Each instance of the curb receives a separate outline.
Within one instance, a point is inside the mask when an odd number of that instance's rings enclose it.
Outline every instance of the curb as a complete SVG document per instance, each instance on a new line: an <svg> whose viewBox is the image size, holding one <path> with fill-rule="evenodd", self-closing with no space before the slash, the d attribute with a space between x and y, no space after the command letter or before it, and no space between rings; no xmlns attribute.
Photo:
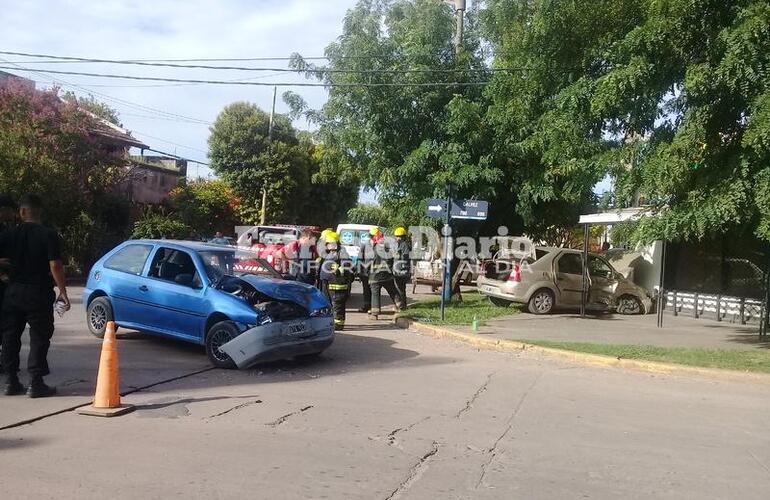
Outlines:
<svg viewBox="0 0 770 500"><path fill-rule="evenodd" d="M393 321L399 328L416 331L435 338L447 338L463 342L481 349L492 350L500 352L517 353L525 352L541 355L545 357L591 366L624 368L660 374L675 375L692 375L727 381L749 382L766 384L770 385L770 375L765 374L722 369L690 366L670 363L629 359L544 347L513 340L487 338L471 335L448 328L425 324L406 318L397 318Z"/></svg>

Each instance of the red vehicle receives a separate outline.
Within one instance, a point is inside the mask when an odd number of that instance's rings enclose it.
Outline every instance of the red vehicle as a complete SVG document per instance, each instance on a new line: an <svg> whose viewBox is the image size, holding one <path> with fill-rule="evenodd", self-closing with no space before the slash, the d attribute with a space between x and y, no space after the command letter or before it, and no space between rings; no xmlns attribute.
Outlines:
<svg viewBox="0 0 770 500"><path fill-rule="evenodd" d="M303 230L311 230L317 237L320 232L320 228L313 226L279 225L255 226L239 236L238 246L244 248L250 248L254 255L265 260L281 273L288 272L288 263L284 262L280 251L290 242L298 240ZM242 259L235 270L247 271L246 267L257 263ZM251 234L251 241L248 240L248 234Z"/></svg>

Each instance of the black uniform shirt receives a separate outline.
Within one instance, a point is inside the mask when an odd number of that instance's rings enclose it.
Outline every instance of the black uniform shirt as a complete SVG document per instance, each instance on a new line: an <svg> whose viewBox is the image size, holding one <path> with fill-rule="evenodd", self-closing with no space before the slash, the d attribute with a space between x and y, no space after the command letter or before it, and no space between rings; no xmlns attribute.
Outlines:
<svg viewBox="0 0 770 500"><path fill-rule="evenodd" d="M50 287L54 285L50 270L50 261L61 260L61 245L58 233L51 229L36 223L25 222L13 229L5 232L0 237L0 251L3 257L9 257L11 260L10 283L18 283Z"/></svg>

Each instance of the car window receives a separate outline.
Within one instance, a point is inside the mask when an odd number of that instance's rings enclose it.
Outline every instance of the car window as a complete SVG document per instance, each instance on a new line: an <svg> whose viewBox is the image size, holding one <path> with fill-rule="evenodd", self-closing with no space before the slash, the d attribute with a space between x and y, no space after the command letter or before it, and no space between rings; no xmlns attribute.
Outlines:
<svg viewBox="0 0 770 500"><path fill-rule="evenodd" d="M559 258L557 266L558 272L562 273L578 275L582 275L582 257L580 254L572 253L565 253Z"/></svg>
<svg viewBox="0 0 770 500"><path fill-rule="evenodd" d="M145 265L147 259L152 249L152 245L132 244L119 250L105 261L104 267L108 269L124 272L136 275L140 275Z"/></svg>
<svg viewBox="0 0 770 500"><path fill-rule="evenodd" d="M613 277L613 272L611 267L603 260L597 257L589 256L589 275L593 277L600 277L609 279Z"/></svg>
<svg viewBox="0 0 770 500"><path fill-rule="evenodd" d="M353 246L358 246L358 241L356 233L354 230L342 229L339 234L340 241L342 245Z"/></svg>
<svg viewBox="0 0 770 500"><path fill-rule="evenodd" d="M180 250L162 247L158 249L151 264L150 269L149 276L157 279L195 288L200 288L202 283L191 256L186 252Z"/></svg>

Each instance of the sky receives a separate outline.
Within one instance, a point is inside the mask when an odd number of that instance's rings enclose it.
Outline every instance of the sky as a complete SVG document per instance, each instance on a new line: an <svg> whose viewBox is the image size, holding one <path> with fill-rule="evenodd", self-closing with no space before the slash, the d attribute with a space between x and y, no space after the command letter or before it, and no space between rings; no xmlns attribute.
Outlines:
<svg viewBox="0 0 770 500"><path fill-rule="evenodd" d="M326 46L340 36L344 16L357 0L84 0L40 0L32 2L0 0L0 50L20 52L105 59L150 59L287 57L296 52L306 57L322 56ZM32 57L0 54L0 65L15 68L4 70L34 79L40 88L56 85L81 95L91 94L116 109L125 128L152 148L203 162L207 161L209 127L223 107L235 101L250 101L268 111L272 102L272 86L230 86L144 82L69 75L46 74L45 69L180 78L229 80L246 79L260 83L307 82L301 75L265 72L215 71L85 63L43 63ZM279 97L286 89L299 93L312 108L322 107L327 95L323 88L282 87L278 91L277 113L289 111ZM206 166L189 163L188 177L206 177L212 174ZM286 68L286 61L228 63L232 65ZM376 192L361 192L359 200L366 202L376 201ZM595 190L599 193L610 187L606 178ZM300 129L310 128L303 120L294 123ZM22 71L19 67L34 68L36 72Z"/></svg>
<svg viewBox="0 0 770 500"><path fill-rule="evenodd" d="M29 2L0 0L0 50L20 52L107 59L146 59L288 57L296 51L306 57L323 56L325 47L341 34L343 17L356 0L132 0L48 0ZM33 79L42 87L49 87L54 83L82 95L91 94L118 110L123 126L152 148L206 163L209 127L223 107L232 102L247 100L268 111L272 103L272 87L195 85L129 81L79 76L45 74L45 69L180 78L228 80L243 79L266 83L307 81L300 75L230 71L214 71L81 63L33 63L35 58L0 54L0 66L35 68L37 73L11 69L3 70ZM286 89L298 93L314 108L322 106L327 97L323 88L278 88L277 113L289 111L279 97ZM230 65L286 68L287 61L239 62ZM207 167L189 164L190 177L210 175ZM306 122L295 122L299 128L309 128Z"/></svg>

